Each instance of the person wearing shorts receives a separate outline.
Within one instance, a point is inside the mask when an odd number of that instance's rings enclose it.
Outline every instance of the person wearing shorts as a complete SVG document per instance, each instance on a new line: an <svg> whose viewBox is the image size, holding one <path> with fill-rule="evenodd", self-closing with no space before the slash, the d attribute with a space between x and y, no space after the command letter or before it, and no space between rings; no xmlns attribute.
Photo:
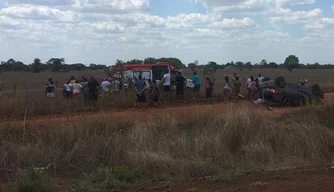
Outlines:
<svg viewBox="0 0 334 192"><path fill-rule="evenodd" d="M77 79L72 85L72 89L71 87L72 91L74 100L79 100L80 98L81 92L83 87L82 86Z"/></svg>
<svg viewBox="0 0 334 192"><path fill-rule="evenodd" d="M54 97L54 93L55 87L53 81L50 81L48 85L46 87L46 96L49 98L53 98Z"/></svg>

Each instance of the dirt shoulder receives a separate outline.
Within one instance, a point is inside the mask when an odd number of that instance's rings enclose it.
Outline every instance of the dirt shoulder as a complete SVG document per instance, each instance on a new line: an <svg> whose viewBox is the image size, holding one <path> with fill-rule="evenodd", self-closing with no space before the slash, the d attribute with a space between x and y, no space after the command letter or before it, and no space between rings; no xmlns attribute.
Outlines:
<svg viewBox="0 0 334 192"><path fill-rule="evenodd" d="M301 169L281 171L272 172L254 173L247 175L239 176L231 181L232 182L220 181L210 177L181 182L172 182L162 181L155 183L149 183L129 188L125 191L129 192L136 191L176 191L199 192L210 192L214 191L219 192L264 192L262 191L271 192L284 192L291 191L314 192L325 192L334 191L334 170L329 168L322 167L322 168L306 170Z"/></svg>
<svg viewBox="0 0 334 192"><path fill-rule="evenodd" d="M151 109L144 111L132 111L128 109L112 109L108 111L104 111L93 113L82 113L73 115L41 116L37 116L27 117L26 121L16 121L10 122L0 123L0 128L8 125L8 123L12 123L20 125L28 124L41 125L51 123L57 123L61 126L74 121L79 121L83 119L88 119L93 121L105 118L111 118L116 119L120 121L125 121L129 119L134 119L142 122L146 122L155 119L160 118L163 116L172 116L177 119L185 118L190 111L194 112L199 111L202 113L213 111L215 111L219 113L223 113L240 108L247 106L253 107L255 112L266 114L272 116L279 116L283 114L301 109L303 107L273 107L273 110L269 110L264 106L257 106L253 105L246 101L241 101L237 103L223 104L224 103L205 104L181 104L177 106L173 106L160 109ZM327 93L323 102L317 107L322 107L334 103L334 93Z"/></svg>

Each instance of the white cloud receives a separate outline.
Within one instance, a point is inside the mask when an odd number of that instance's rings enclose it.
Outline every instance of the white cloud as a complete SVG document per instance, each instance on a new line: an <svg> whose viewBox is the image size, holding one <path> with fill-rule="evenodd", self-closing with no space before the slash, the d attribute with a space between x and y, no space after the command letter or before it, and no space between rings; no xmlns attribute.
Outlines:
<svg viewBox="0 0 334 192"><path fill-rule="evenodd" d="M52 8L45 6L20 5L19 5L1 9L0 11L0 15L4 15L13 18L31 19L44 20L57 20L67 22L72 22L79 18L78 14L75 13L70 11L61 11L58 9Z"/></svg>
<svg viewBox="0 0 334 192"><path fill-rule="evenodd" d="M288 4L289 5L298 5L307 4L311 4L316 3L316 0L276 0L277 4L282 5Z"/></svg>
<svg viewBox="0 0 334 192"><path fill-rule="evenodd" d="M275 0L188 0L206 5L207 13L180 13L172 14L160 7L162 15L151 15L147 10L151 9L149 0L57 0L8 0L5 4L5 8L0 9L0 41L7 49L0 49L1 60L6 60L11 57L28 62L36 57L46 60L52 57L65 57L68 62L100 63L111 64L117 59L123 59L142 58L150 56L157 57L165 57L172 56L179 57L186 63L197 59L205 63L209 60L215 60L219 62L238 60L257 62L263 58L278 62L298 45L304 44L309 46L322 42L324 47L328 43L334 43L332 30L334 25L334 18L324 17L325 13L320 9L315 7L310 10L293 10L283 6L310 3L314 2L310 0L297 1ZM289 30L290 26L295 24L304 26L303 34L296 34L296 31ZM300 58L312 59L309 55L304 55ZM263 15L253 15L258 12Z"/></svg>
<svg viewBox="0 0 334 192"><path fill-rule="evenodd" d="M214 27L226 29L227 28L237 28L252 27L256 26L256 24L251 18L247 17L246 18L240 19L223 19L222 21L216 22L211 23L209 26Z"/></svg>
<svg viewBox="0 0 334 192"><path fill-rule="evenodd" d="M291 9L287 9L279 8L281 9L274 10L268 13L270 15L270 21L274 23L281 22L290 23L302 23L309 22L320 17L322 15L323 11L321 9L317 9L319 8L309 11L297 11L293 12Z"/></svg>

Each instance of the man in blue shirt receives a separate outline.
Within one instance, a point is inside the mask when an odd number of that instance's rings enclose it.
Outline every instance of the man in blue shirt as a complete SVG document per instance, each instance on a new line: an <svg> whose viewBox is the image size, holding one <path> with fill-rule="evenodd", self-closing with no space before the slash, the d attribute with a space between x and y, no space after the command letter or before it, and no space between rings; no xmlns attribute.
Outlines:
<svg viewBox="0 0 334 192"><path fill-rule="evenodd" d="M146 102L145 89L146 91L146 84L144 80L142 80L142 76L140 75L138 76L138 80L135 84L136 96L136 101L134 107L135 109L136 103L136 102L140 104L140 106L141 104L143 109L144 109Z"/></svg>
<svg viewBox="0 0 334 192"><path fill-rule="evenodd" d="M194 88L194 92L199 93L200 87L200 79L196 72L194 72L193 75Z"/></svg>

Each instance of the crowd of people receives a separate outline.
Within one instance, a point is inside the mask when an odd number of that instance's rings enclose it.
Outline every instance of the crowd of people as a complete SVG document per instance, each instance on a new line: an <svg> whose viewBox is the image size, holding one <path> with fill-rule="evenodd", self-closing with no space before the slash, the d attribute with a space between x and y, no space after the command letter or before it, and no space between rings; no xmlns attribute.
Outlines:
<svg viewBox="0 0 334 192"><path fill-rule="evenodd" d="M134 107L135 109L138 105L145 109L148 103L153 102L155 107L164 106L165 101L171 101L171 81L175 82L176 88L175 92L177 100L185 100L184 94L185 94L186 83L187 79L179 71L174 80L172 79L169 73L164 74L162 80L148 80L148 85L141 75L132 83L135 91L135 97ZM100 96L102 97L107 94L112 94L118 96L121 89L122 88L120 79L114 78L109 78L98 81L96 78L92 77L88 80L85 76L79 80L72 77L63 84L63 98L66 99L80 100L81 98L85 101L97 101ZM224 103L228 103L231 99L235 102L237 102L240 95L240 91L242 84L236 73L232 75L231 81L229 76L225 76L222 86ZM263 81L264 77L260 74L255 79L252 75L247 79L248 100L252 102L261 97L261 93L259 91L259 84ZM200 98L201 86L201 80L198 74L194 71L192 81L194 83L192 98ZM206 99L211 99L213 94L215 79L211 79L207 76L205 79L205 95ZM46 97L51 98L55 97L55 92L56 88L52 79L53 78L49 78L45 88Z"/></svg>

